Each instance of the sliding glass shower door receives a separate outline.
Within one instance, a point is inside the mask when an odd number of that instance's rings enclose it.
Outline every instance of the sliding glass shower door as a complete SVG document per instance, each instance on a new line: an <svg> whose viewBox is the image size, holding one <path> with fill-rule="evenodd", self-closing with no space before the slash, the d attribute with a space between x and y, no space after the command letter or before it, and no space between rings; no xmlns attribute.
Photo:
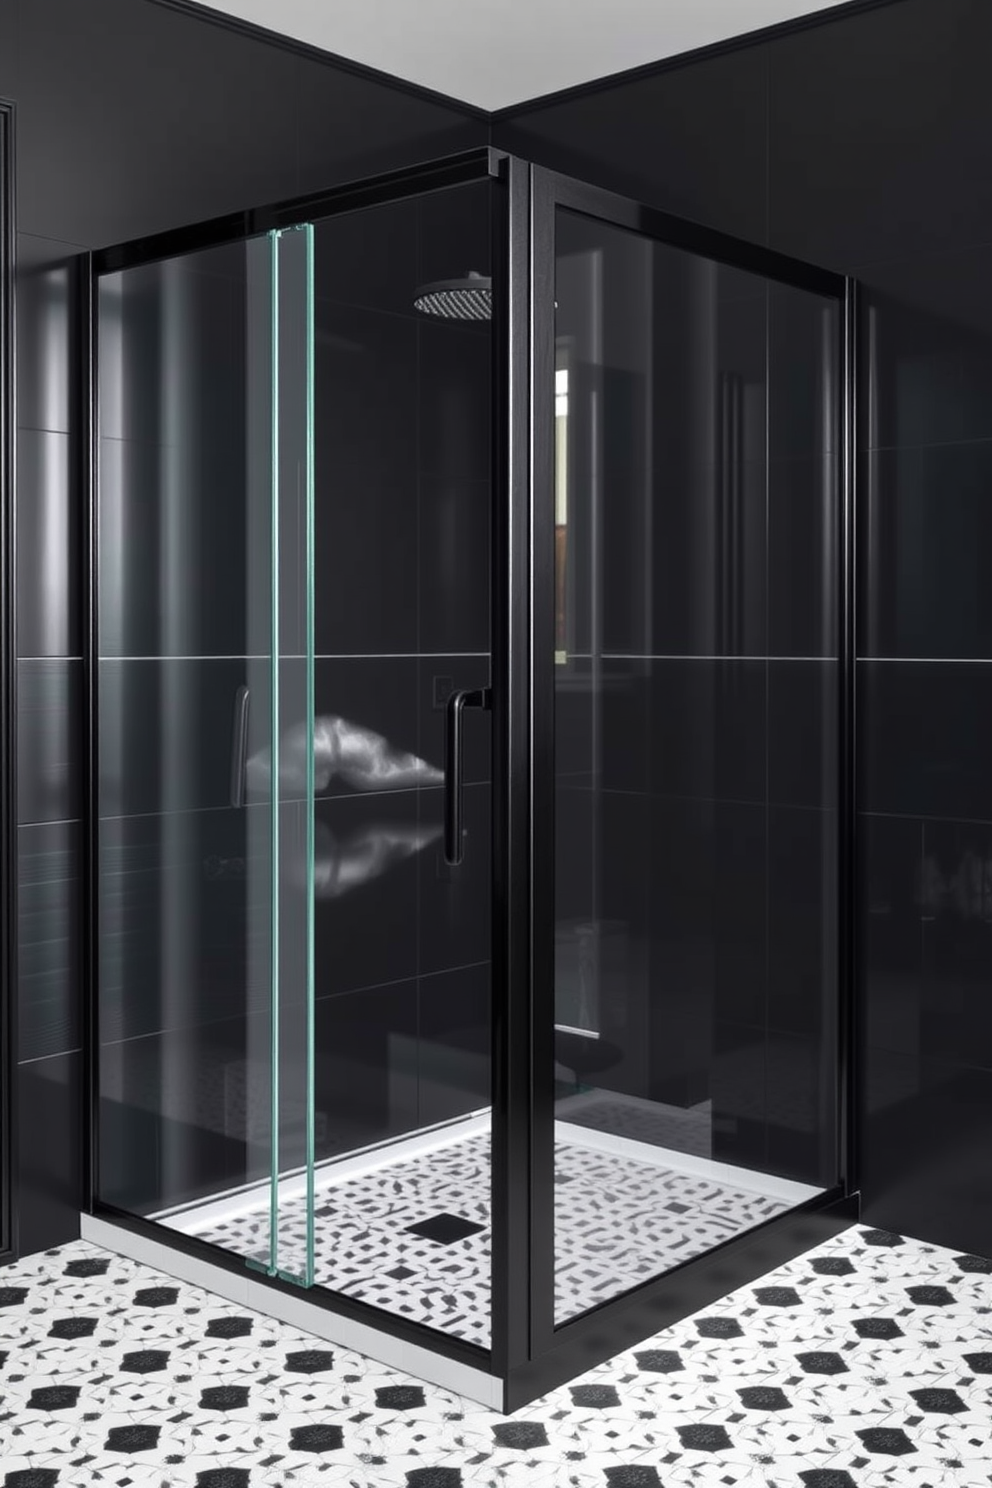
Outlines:
<svg viewBox="0 0 992 1488"><path fill-rule="evenodd" d="M252 1268L305 1286L318 1285L484 1346L490 1338L491 641L492 182L479 163L452 172L463 184L421 190L401 182L313 220L169 255L158 241L136 246L97 278L99 394L97 691L99 931L97 1184L100 1203L239 1256Z"/></svg>

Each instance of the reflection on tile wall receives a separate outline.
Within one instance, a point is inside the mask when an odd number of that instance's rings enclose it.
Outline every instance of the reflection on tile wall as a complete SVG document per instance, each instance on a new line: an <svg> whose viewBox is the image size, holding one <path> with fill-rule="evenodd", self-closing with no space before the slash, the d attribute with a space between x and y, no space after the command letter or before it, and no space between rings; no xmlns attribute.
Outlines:
<svg viewBox="0 0 992 1488"><path fill-rule="evenodd" d="M442 857L444 704L451 689L489 683L489 328L431 323L414 311L414 291L438 258L487 265L488 184L317 223L315 234L315 639L316 795L314 860L317 1125L320 1156L330 1156L476 1109L488 1101L490 886L490 720L474 712L465 723L465 862L450 869ZM112 277L100 297L104 344L116 355L104 374L102 571L103 653L100 665L102 1181L120 1202L148 1212L257 1177L268 1159L262 1123L269 1070L268 824L261 802L269 782L264 668L244 654L267 645L268 584L244 496L251 348L243 333L246 277L240 250L216 250ZM291 855L299 823L291 731L281 730L280 1006L294 995L292 912L300 903ZM246 807L230 807L231 763L238 689L250 686ZM302 696L304 662L292 656L279 666L282 697ZM288 1091L305 1078L284 1038L281 1086ZM299 581L291 553L279 554L282 586ZM158 1162L141 1166L141 1142L154 1142Z"/></svg>
<svg viewBox="0 0 992 1488"><path fill-rule="evenodd" d="M17 400L18 634L19 655L20 1057L19 1087L20 1131L44 1138L23 1143L20 1159L21 1250L29 1251L76 1234L79 1208L80 1055L66 1052L79 1045L80 987L79 907L82 714L82 495L74 480L80 432L75 423L71 333L74 260L84 251L486 142L486 123L457 108L337 68L333 64L153 4L93 0L83 25L74 0L1 0L0 92L18 108ZM115 909L136 919L112 948L144 981L132 1015L140 1023L162 991L158 965L150 964L179 902L196 899L194 932L180 959L190 984L222 1002L233 922L217 902L232 890L240 850L224 840L232 679L205 663L167 672L119 662L104 679L121 705L122 731L105 739L111 757L126 749L130 768L108 785L114 811L147 811L159 771L178 783L174 800L213 808L182 834L151 822L116 823L110 849L132 868ZM145 503L145 541L132 523L120 593L103 595L106 651L136 655L238 655L244 651L244 598L235 585L237 529L225 523L226 498L237 479L239 441L229 439L216 459L224 422L213 419L218 438L198 440L201 464L167 487L161 450L106 441L104 471L138 483ZM210 573L167 612L160 589L160 560L165 537ZM229 357L237 325L215 279L200 298L200 325L214 317L200 350ZM174 708L194 719L204 758L195 762L162 749ZM197 391L213 417L223 377L214 365ZM160 494L169 488L174 520L179 488L188 495L180 523L165 524ZM148 872L165 872L162 900L149 892ZM370 647L417 651L385 634ZM409 549L397 528L395 553L406 572ZM323 650L351 651L352 641L331 635ZM114 399L104 403L113 434ZM442 478L438 503L451 496Z"/></svg>

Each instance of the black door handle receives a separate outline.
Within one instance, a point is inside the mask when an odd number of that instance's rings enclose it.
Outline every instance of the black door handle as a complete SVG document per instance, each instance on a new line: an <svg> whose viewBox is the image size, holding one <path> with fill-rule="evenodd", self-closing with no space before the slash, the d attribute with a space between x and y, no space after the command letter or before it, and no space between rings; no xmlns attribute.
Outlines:
<svg viewBox="0 0 992 1488"><path fill-rule="evenodd" d="M452 866L460 865L463 855L463 802L462 798L463 770L462 715L466 708L491 709L491 688L474 689L456 689L449 695L446 706L445 755L444 849L445 862Z"/></svg>
<svg viewBox="0 0 992 1488"><path fill-rule="evenodd" d="M238 690L235 699L230 770L230 802L232 807L239 808L245 806L246 796L246 777L248 729L249 689L243 684Z"/></svg>

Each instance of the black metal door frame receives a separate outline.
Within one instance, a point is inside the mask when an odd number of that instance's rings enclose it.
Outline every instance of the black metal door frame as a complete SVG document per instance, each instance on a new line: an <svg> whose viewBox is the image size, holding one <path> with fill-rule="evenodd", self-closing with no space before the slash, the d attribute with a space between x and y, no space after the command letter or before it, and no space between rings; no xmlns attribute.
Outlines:
<svg viewBox="0 0 992 1488"><path fill-rule="evenodd" d="M857 1214L855 1021L854 871L854 437L856 285L843 276L668 214L537 166L531 171L531 501L531 772L532 833L531 890L531 1120L528 1361L507 1370L507 1409L513 1408L695 1310L849 1224ZM839 1183L819 1196L559 1326L554 1323L554 936L554 675L553 671L554 557L555 213L559 206L632 231L664 244L832 299L839 305L842 330L840 433L842 442L838 538L839 688L838 853L837 1140Z"/></svg>
<svg viewBox="0 0 992 1488"><path fill-rule="evenodd" d="M0 101L0 872L4 886L0 899L0 1262L11 1258L17 1250L17 1189L14 1181L16 1112L14 1087L17 1067L17 821L16 796L16 569L15 557L16 505L14 470L15 407L14 403L15 337L13 281L15 240L14 219L14 106Z"/></svg>
<svg viewBox="0 0 992 1488"><path fill-rule="evenodd" d="M84 1203L88 1212L231 1271L242 1272L244 1258L106 1204L99 1197L98 1131L99 845L98 757L99 705L99 474L97 284L103 275L268 232L487 179L495 184L492 242L494 284L506 292L494 295L493 443L494 458L492 626L493 736L493 987L510 975L508 960L525 967L522 951L510 934L520 889L505 854L519 851L521 824L517 755L524 737L520 734L522 690L515 658L524 636L516 622L511 646L509 614L519 615L519 589L511 590L528 535L511 521L511 506L526 498L526 472L510 459L509 420L526 412L526 389L506 398L511 379L506 354L510 332L510 297L519 293L526 261L518 254L511 267L508 242L511 231L521 247L520 203L526 201L518 166L500 152L478 149L330 190L110 247L90 255L79 330L86 363L82 396L88 430L86 547L89 557L84 604L88 620L86 671L87 747L85 822L87 983L90 989L85 1027L88 1110ZM515 1272L497 1216L514 1212L509 1176L517 1156L503 1139L505 1105L521 1076L502 1050L510 1030L506 998L493 995L493 1297ZM467 1365L496 1373L503 1335L495 1320L504 1311L495 1305L493 1348L488 1350L317 1285L305 1291L308 1302ZM290 1282L252 1272L253 1282L299 1296L301 1291ZM504 737L512 728L517 744L511 749Z"/></svg>

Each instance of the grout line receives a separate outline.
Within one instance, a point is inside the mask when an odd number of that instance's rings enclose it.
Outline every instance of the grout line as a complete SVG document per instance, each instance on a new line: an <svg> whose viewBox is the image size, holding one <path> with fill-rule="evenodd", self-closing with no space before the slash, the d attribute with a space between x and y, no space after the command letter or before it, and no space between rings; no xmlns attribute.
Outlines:
<svg viewBox="0 0 992 1488"><path fill-rule="evenodd" d="M48 1060L66 1057L73 1054L82 1053L81 1047L75 1047L70 1049L59 1051L52 1054L41 1056L36 1056L29 1059L21 1060L17 1060L17 1064L18 1068L40 1062L44 1062Z"/></svg>
<svg viewBox="0 0 992 1488"><path fill-rule="evenodd" d="M391 659L422 660L452 660L489 658L491 652L469 651L465 652L365 653L314 653L314 661L349 660L376 661ZM101 663L129 662L214 661L226 661L261 662L274 660L270 654L210 654L197 655L162 654L150 655L102 655L97 659ZM283 653L277 659L281 662L310 660L307 655L292 653ZM21 657L20 660L59 660L65 658L55 657Z"/></svg>
<svg viewBox="0 0 992 1488"><path fill-rule="evenodd" d="M745 662L766 664L770 662L812 662L837 664L838 658L833 655L811 656L781 656L730 654L718 655L669 654L602 653L600 659L604 661L686 661L730 663Z"/></svg>
<svg viewBox="0 0 992 1488"><path fill-rule="evenodd" d="M121 1038L100 1040L100 1049L109 1049L150 1039L197 1033L205 1029L264 1015L266 1010L264 1003L252 1009L246 1002L240 1009L222 1017L215 1017L208 1020L153 1029ZM357 986L320 994L315 997L315 1004L324 1004L358 995L364 995L440 977L453 976L469 970L490 966L490 960L483 960L418 973L384 982Z"/></svg>

